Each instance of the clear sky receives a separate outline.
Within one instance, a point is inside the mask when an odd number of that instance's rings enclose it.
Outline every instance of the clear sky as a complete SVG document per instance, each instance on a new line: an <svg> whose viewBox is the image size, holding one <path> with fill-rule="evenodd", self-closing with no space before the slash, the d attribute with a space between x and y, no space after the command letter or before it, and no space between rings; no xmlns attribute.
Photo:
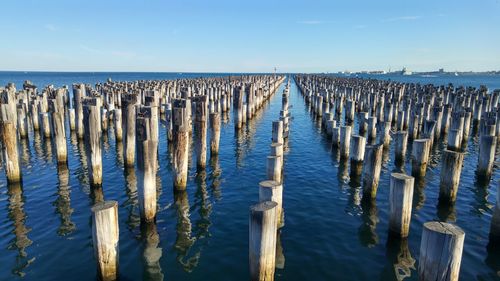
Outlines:
<svg viewBox="0 0 500 281"><path fill-rule="evenodd" d="M0 70L97 71L249 72L272 72L275 66L279 72L320 72L400 69L404 66L417 71L435 70L443 66L447 70L500 70L500 0L371 0L275 1L271 0L231 1L199 0L195 1L121 0L2 0L0 20Z"/></svg>

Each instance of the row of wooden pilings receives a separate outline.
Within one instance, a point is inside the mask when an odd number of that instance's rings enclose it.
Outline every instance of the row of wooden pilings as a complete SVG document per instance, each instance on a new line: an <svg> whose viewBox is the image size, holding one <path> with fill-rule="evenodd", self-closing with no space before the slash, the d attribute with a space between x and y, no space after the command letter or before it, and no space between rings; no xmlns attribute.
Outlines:
<svg viewBox="0 0 500 281"><path fill-rule="evenodd" d="M288 81L282 95L282 108L280 112L280 119L272 122L272 139L270 156L267 157L266 180L259 183L259 203L250 207L249 232L249 261L250 279L253 280L265 281L274 280L275 268L279 267L277 260L277 255L283 255L279 251L278 239L280 234L279 231L284 225L283 193L284 153L284 149L287 145L289 132L289 126L290 120L289 107L290 79Z"/></svg>
<svg viewBox="0 0 500 281"><path fill-rule="evenodd" d="M115 141L123 143L123 156L125 169L137 166L138 176L138 192L141 220L145 224L155 224L157 208L156 177L158 166L159 121L163 119L166 129L166 137L172 148L174 192L185 192L188 180L189 144L192 137L195 148L197 170L205 170L208 152L207 135L210 131L210 157L216 156L219 152L221 118L227 118L234 103L235 127L238 131L278 89L285 76L255 75L242 77L165 80L156 81L114 82L110 80L94 85L74 84L71 96L68 87L56 88L49 85L39 93L37 87L27 80L19 92L12 83L0 89L0 130L2 158L9 184L22 181L22 175L18 152L18 139L28 138L30 129L48 139L53 139L57 157L58 167L67 169L67 147L66 132L68 127L85 146L89 179L92 188L100 188L103 182L102 147L102 136L108 131L109 123L113 122ZM114 280L118 278L118 249L119 235L117 202L100 198L92 208L92 228L94 249L99 277L103 280Z"/></svg>
<svg viewBox="0 0 500 281"><path fill-rule="evenodd" d="M338 151L341 159L346 160L350 158L350 174L352 178L362 178L363 201L368 202L375 200L381 171L383 150L388 148L393 138L395 143L395 156L396 166L402 167L407 153L408 139L412 140L411 163L411 176L403 173L391 173L389 202L390 204L389 227L390 232L402 238L408 237L411 218L413 193L415 178L424 178L433 148L442 135L447 136L447 148L442 153L442 163L439 196L439 204L454 205L457 195L464 155L471 130L478 131L480 140L477 173L478 178L489 181L492 172L500 126L500 107L498 90L489 95L486 89L463 88L424 86L375 80L336 78L327 76L305 75L297 75L295 79L306 101L311 107L314 115L320 119L326 130L326 134L331 137L333 148ZM457 226L449 223L432 221L424 224L420 251L419 274L420 280L458 280L465 233ZM497 241L500 237L499 210L500 202L497 190L497 206L491 224L490 239ZM359 123L359 131L357 135L353 131L356 115Z"/></svg>

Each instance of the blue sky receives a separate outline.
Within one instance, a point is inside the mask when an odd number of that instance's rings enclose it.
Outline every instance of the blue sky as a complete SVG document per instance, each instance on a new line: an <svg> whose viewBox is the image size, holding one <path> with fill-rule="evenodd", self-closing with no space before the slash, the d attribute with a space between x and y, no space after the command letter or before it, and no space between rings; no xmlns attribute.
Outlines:
<svg viewBox="0 0 500 281"><path fill-rule="evenodd" d="M0 70L99 71L261 72L271 72L275 66L281 72L320 72L399 69L405 66L412 70L426 71L443 67L447 70L500 70L500 0L446 0L392 1L386 0L300 1L296 0L284 1L227 1L93 0L3 0L0 21Z"/></svg>

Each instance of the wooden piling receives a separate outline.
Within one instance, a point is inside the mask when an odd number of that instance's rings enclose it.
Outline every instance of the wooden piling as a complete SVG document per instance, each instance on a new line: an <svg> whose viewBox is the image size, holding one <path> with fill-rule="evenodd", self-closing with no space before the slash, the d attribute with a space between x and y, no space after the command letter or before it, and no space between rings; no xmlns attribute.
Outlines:
<svg viewBox="0 0 500 281"><path fill-rule="evenodd" d="M195 147L197 163L197 169L201 170L205 169L206 165L207 151L207 117L208 113L207 111L206 96L201 96L196 99L195 106L195 121L194 125L195 135L197 138L195 141Z"/></svg>
<svg viewBox="0 0 500 281"><path fill-rule="evenodd" d="M187 108L187 103L185 99L174 100L173 107L173 145L174 151L173 155L174 179L174 187L178 190L185 190L187 185L188 167L189 145L189 120Z"/></svg>
<svg viewBox="0 0 500 281"><path fill-rule="evenodd" d="M412 161L411 159L412 167L412 176L417 177L425 177L429 157L430 147L430 139L418 139L413 141L412 156Z"/></svg>
<svg viewBox="0 0 500 281"><path fill-rule="evenodd" d="M434 221L424 223L420 249L420 254L418 272L419 280L426 281L444 280L449 281L458 281L465 234L461 228L452 224Z"/></svg>
<svg viewBox="0 0 500 281"><path fill-rule="evenodd" d="M366 146L364 164L362 174L362 179L363 197L367 199L370 198L375 198L378 186L380 176L382 160L383 144L378 144L376 145L372 145Z"/></svg>
<svg viewBox="0 0 500 281"><path fill-rule="evenodd" d="M89 180L91 185L102 185L102 162L101 139L102 134L101 127L101 120L100 99L94 98L88 98L84 100L83 110L84 118L84 132L85 148L87 155L87 160L89 172Z"/></svg>
<svg viewBox="0 0 500 281"><path fill-rule="evenodd" d="M221 119L220 114L219 112L215 112L210 114L210 134L211 138L210 145L210 151L211 157L219 154L219 148L221 129Z"/></svg>
<svg viewBox="0 0 500 281"><path fill-rule="evenodd" d="M408 237L411 218L414 183L414 178L405 174L397 173L392 173L390 181L390 192L389 199L390 203L389 222L389 228L391 232L403 238Z"/></svg>
<svg viewBox="0 0 500 281"><path fill-rule="evenodd" d="M277 214L276 216L277 222L277 228L281 228L283 225L283 212L282 208L283 200L283 185L278 182L269 180L259 182L259 201L262 202L268 201L272 201L277 203L276 210Z"/></svg>
<svg viewBox="0 0 500 281"><path fill-rule="evenodd" d="M440 186L439 201L443 203L452 203L455 201L459 184L462 166L464 156L463 153L453 151L449 150L444 150L442 156L442 166L440 178Z"/></svg>
<svg viewBox="0 0 500 281"><path fill-rule="evenodd" d="M497 137L489 135L484 135L480 137L479 149L477 175L483 178L490 178L492 173L493 165L495 158L496 145L497 141Z"/></svg>
<svg viewBox="0 0 500 281"><path fill-rule="evenodd" d="M353 148L351 152L350 159L350 170L351 176L356 177L360 176L361 172L362 172L363 162L365 156L366 138L362 136L357 135L353 135L352 138L352 144Z"/></svg>
<svg viewBox="0 0 500 281"><path fill-rule="evenodd" d="M276 244L277 224L277 203L272 201L264 201L250 207L249 236L249 254L250 280L255 281L274 281Z"/></svg>
<svg viewBox="0 0 500 281"><path fill-rule="evenodd" d="M17 183L21 181L21 169L19 159L17 141L17 136L15 127L12 121L2 121L0 134L2 140L1 145L3 156L2 160L5 167L6 176L9 183Z"/></svg>
<svg viewBox="0 0 500 281"><path fill-rule="evenodd" d="M349 158L349 154L351 137L351 133L352 127L350 126L342 126L340 129L340 158L343 159L347 159Z"/></svg>
<svg viewBox="0 0 500 281"><path fill-rule="evenodd" d="M118 245L119 241L118 207L117 201L106 201L97 203L91 208L92 214L92 228L94 252L97 263L97 267L99 278L103 281L112 281L118 279L119 251Z"/></svg>
<svg viewBox="0 0 500 281"><path fill-rule="evenodd" d="M405 155L406 155L408 138L408 132L406 131L399 131L394 134L395 142L395 157L396 161L404 161Z"/></svg>
<svg viewBox="0 0 500 281"><path fill-rule="evenodd" d="M127 94L123 96L122 119L123 140L124 146L124 163L126 167L133 167L135 164L135 160L136 136L135 132L136 126L136 110L137 96L134 94Z"/></svg>

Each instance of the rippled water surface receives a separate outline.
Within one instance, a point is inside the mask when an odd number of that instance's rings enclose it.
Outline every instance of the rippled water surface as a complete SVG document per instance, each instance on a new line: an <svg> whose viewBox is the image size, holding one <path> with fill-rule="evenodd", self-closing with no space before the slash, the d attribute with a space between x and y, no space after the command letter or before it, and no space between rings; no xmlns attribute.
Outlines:
<svg viewBox="0 0 500 281"><path fill-rule="evenodd" d="M96 278L96 267L93 255L90 209L97 195L109 200L117 200L119 204L120 250L120 279L126 280L248 280L248 226L249 206L258 201L258 183L265 178L265 161L270 152L271 136L271 122L279 117L283 84L279 91L240 132L235 132L230 114L222 126L219 158L211 159L205 173L196 173L196 165L191 165L187 193L173 193L169 151L163 124L160 128L159 165L157 187L159 191L159 208L156 225L140 226L135 170L123 170L122 145L116 145L112 127L103 140L103 186L101 191L89 189L84 146L67 130L69 154L67 170L57 167L51 142L31 133L28 141L20 142L23 177L23 185L7 186L3 166L0 177L0 280L92 280ZM340 163L329 141L292 81L290 97L292 119L291 131L285 158L284 200L285 224L279 237L277 280L396 280L405 276L410 280L417 280L418 253L423 223L434 219L457 223L466 233L461 272L462 280L497 280L500 269L500 248L487 247L490 224L500 173L496 165L491 182L479 183L475 176L478 139L474 136L469 139L455 208L445 209L437 208L442 140L437 144L425 179L416 183L410 237L406 242L388 238L389 181L390 173L399 169L395 166L393 146L384 153L383 167L376 202L371 205L361 204L358 179L349 179L349 163ZM15 79L2 73L0 82L13 81L20 87L23 79L29 79L39 86L50 83L58 85L80 82L96 83L109 77L119 80L176 78L179 74L46 74L42 77L19 74ZM159 263L146 262L161 254ZM403 167L408 171L410 167L408 161Z"/></svg>

